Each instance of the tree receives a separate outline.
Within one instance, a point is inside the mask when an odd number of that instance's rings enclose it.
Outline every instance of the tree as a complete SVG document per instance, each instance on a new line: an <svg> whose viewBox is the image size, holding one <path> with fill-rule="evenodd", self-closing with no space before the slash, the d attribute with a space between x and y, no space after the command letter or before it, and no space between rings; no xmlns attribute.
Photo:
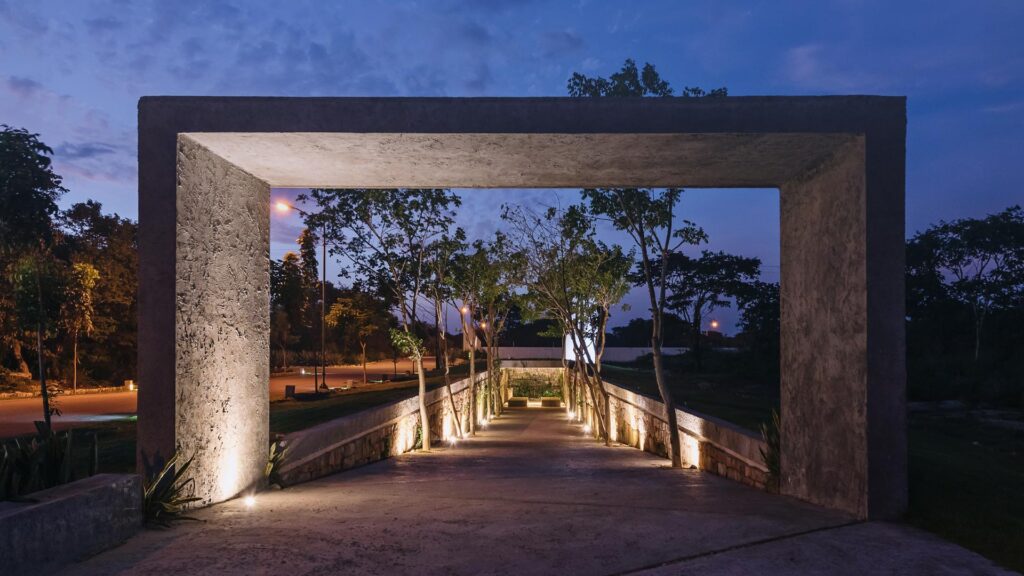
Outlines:
<svg viewBox="0 0 1024 576"><path fill-rule="evenodd" d="M512 224L523 261L529 302L541 308L545 314L558 320L564 338L569 337L576 360L574 366L576 375L590 393L591 401L597 412L598 428L606 443L610 446L610 395L601 377L601 362L606 342L605 334L612 307L624 297L631 286L626 276L633 264L633 254L624 254L620 246L608 246L597 240L593 216L580 206L573 206L563 211L551 207L541 216L524 207L504 209L503 217ZM576 394L566 394L567 405L574 406Z"/></svg>
<svg viewBox="0 0 1024 576"><path fill-rule="evenodd" d="M77 391L78 371L78 345L80 336L92 334L93 328L93 319L94 315L93 294L99 275L95 267L88 263L78 262L71 265L65 285L65 291L60 318L61 327L72 339L73 358L72 362L73 380L73 390Z"/></svg>
<svg viewBox="0 0 1024 576"><path fill-rule="evenodd" d="M282 310L287 317L290 328L305 332L309 328L308 319L308 311L311 294L305 282L298 255L293 252L287 252L280 261L272 261L270 270L271 286L271 304L273 308Z"/></svg>
<svg viewBox="0 0 1024 576"><path fill-rule="evenodd" d="M469 345L468 358L469 362L470 398L471 413L469 421L469 433L475 435L477 423L478 410L477 387L475 373L475 355L479 340L476 322L477 307L483 296L485 288L489 281L491 269L487 251L480 240L473 244L472 251L461 251L454 254L451 263L450 283L452 287L452 299L458 299L461 304L454 302L459 307L462 332L464 341L468 338Z"/></svg>
<svg viewBox="0 0 1024 576"><path fill-rule="evenodd" d="M313 290L303 272L303 266L297 253L287 251L280 261L271 261L270 273L271 319L271 337L275 345L282 349L282 364L287 367L287 351L289 347L310 342L312 298Z"/></svg>
<svg viewBox="0 0 1024 576"><path fill-rule="evenodd" d="M636 63L633 59L627 59L619 72L612 74L609 78L595 77L591 78L575 72L568 81L568 94L573 97L636 97L647 96L670 97L674 92L668 83L662 79L652 64L646 62L642 70L638 70ZM717 88L707 92L698 87L685 87L681 97L723 97L729 95L725 87Z"/></svg>
<svg viewBox="0 0 1024 576"><path fill-rule="evenodd" d="M13 296L15 287L12 282L16 275L16 266L27 251L43 257L53 243L54 233L53 217L58 213L57 201L67 190L63 187L61 177L52 171L51 160L52 150L39 140L39 135L3 124L0 128L0 340L10 351L19 372L28 372L28 366L23 356L21 324Z"/></svg>
<svg viewBox="0 0 1024 576"><path fill-rule="evenodd" d="M98 276L92 295L94 311L92 315L93 328L88 340L80 344L79 354L81 365L93 378L119 383L126 379L133 378L137 353L137 270L138 258L137 241L138 225L133 221L120 217L116 214L103 214L101 204L88 201L75 204L61 214L60 219L64 232L62 243L55 251L64 253L61 258L71 262L87 262L96 269Z"/></svg>
<svg viewBox="0 0 1024 576"><path fill-rule="evenodd" d="M674 188L661 190L638 188L625 189L589 189L582 192L583 199L589 201L591 213L607 218L617 229L627 232L632 239L640 257L638 284L647 288L652 318L651 342L655 376L666 412L666 420L672 433L670 454L673 467L681 467L681 450L677 427L675 403L667 384L662 363L662 320L665 308L668 256L684 244L695 244L707 240L704 231L691 222L685 220L680 227L675 224L675 210L683 190ZM607 79L598 77L592 78L576 73L568 81L569 96L578 97L636 97L647 96L670 97L674 93L668 83L662 80L653 65L645 64L641 73L633 60L627 60L621 70ZM727 95L727 89L721 88L705 92L702 88L684 88L683 97L718 97Z"/></svg>
<svg viewBox="0 0 1024 576"><path fill-rule="evenodd" d="M46 381L43 343L46 320L44 313L51 301L44 298L55 287L51 284L43 285L50 275L41 270L50 257L49 251L54 241L53 219L58 210L56 202L66 191L59 176L51 168L52 150L40 141L37 134L0 124L0 325L5 343L9 346L20 368L27 367L21 352L21 328L35 328L40 384L43 399L44 419L49 430L51 411Z"/></svg>
<svg viewBox="0 0 1024 576"><path fill-rule="evenodd" d="M447 317L444 310L448 301L452 300L453 294L452 260L465 246L465 232L459 227L452 236L444 234L429 246L428 266L431 272L429 291L434 304L435 325L437 336L436 340L435 365L443 366L443 375L451 409L454 418L458 436L462 437L463 431L458 409L455 404L450 379L450 364L448 356L447 333Z"/></svg>
<svg viewBox="0 0 1024 576"><path fill-rule="evenodd" d="M369 294L353 290L352 295L339 297L332 305L326 317L328 327L335 327L344 326L345 333L355 338L360 348L360 356L363 384L367 385L367 345L369 337L381 330L388 325L379 304L372 299Z"/></svg>
<svg viewBox="0 0 1024 576"><path fill-rule="evenodd" d="M35 331L38 360L38 367L45 426L46 431L51 430L51 415L60 413L51 404L51 389L47 386L44 342L47 338L58 314L58 305L62 289L55 265L51 259L35 255L22 257L14 267L14 297L17 314L23 328Z"/></svg>
<svg viewBox="0 0 1024 576"><path fill-rule="evenodd" d="M514 310L519 299L515 289L521 282L522 272L522 255L510 244L507 236L499 230L492 240L486 243L480 243L475 246L484 249L487 263L482 290L478 296L479 300L481 319L480 325L487 351L487 396L490 401L489 410L491 415L500 415L503 408L505 393L504 382L500 380L498 371L500 364L499 352L500 340L510 313Z"/></svg>
<svg viewBox="0 0 1024 576"><path fill-rule="evenodd" d="M424 450L430 450L430 426L425 397L426 387L423 365L424 350L421 338L414 333L417 320L416 309L422 295L428 271L426 265L429 244L449 230L453 220L453 209L462 203L458 196L445 189L313 189L308 195L320 206L320 213L306 216L307 227L324 230L333 255L346 257L367 284L379 293L389 294L397 305L401 328L391 332L394 345L413 361L418 375L420 414Z"/></svg>
<svg viewBox="0 0 1024 576"><path fill-rule="evenodd" d="M755 358L758 366L763 366L763 372L770 374L777 382L780 359L780 311L779 284L755 281L737 296L737 305L741 311L740 325L742 332L742 339Z"/></svg>
<svg viewBox="0 0 1024 576"><path fill-rule="evenodd" d="M740 297L759 276L760 259L751 258L704 250L699 258L692 258L681 252L672 254L669 260L668 286L671 292L667 306L670 310L677 311L690 325L692 353L697 371L703 369L701 339L702 320L718 308L731 306L730 298Z"/></svg>
<svg viewBox="0 0 1024 576"><path fill-rule="evenodd" d="M280 348L282 355L282 368L288 369L288 348L296 343L298 339L291 331L291 324L288 314L282 306L272 306L270 324L270 345Z"/></svg>
<svg viewBox="0 0 1024 576"><path fill-rule="evenodd" d="M973 361L978 362L982 347L982 330L985 320L993 309L1010 308L1024 304L1024 210L1019 206L1013 206L1001 212L979 219L965 218L939 224L914 236L908 243L908 293L916 297L911 313L930 303L950 299L970 307L974 336L973 349Z"/></svg>

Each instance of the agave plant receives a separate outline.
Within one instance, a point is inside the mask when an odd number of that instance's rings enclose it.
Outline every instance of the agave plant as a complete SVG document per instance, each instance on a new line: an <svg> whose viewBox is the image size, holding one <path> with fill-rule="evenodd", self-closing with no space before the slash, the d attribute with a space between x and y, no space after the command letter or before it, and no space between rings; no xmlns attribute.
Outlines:
<svg viewBox="0 0 1024 576"><path fill-rule="evenodd" d="M269 457L266 467L265 474L268 484L277 486L283 489L284 485L280 475L280 467L287 449L284 440L279 439L271 443Z"/></svg>
<svg viewBox="0 0 1024 576"><path fill-rule="evenodd" d="M761 432L767 446L759 450L762 457L768 470L767 486L770 491L778 491L780 479L780 417L777 411L773 409L771 413L771 422L762 423L761 428Z"/></svg>
<svg viewBox="0 0 1024 576"><path fill-rule="evenodd" d="M195 521L200 520L183 514L189 505L202 499L194 496L194 478L185 476L194 459L194 455L178 467L179 454L175 453L167 462L160 472L145 481L143 495L143 508L146 525L162 528L170 527L174 522L186 520Z"/></svg>

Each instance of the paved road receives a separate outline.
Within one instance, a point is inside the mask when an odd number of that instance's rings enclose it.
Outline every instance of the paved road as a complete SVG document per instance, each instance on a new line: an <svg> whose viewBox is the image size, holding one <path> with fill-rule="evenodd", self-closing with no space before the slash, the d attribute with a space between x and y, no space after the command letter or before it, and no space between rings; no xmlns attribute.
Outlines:
<svg viewBox="0 0 1024 576"><path fill-rule="evenodd" d="M53 424L56 429L64 429L99 422L128 418L136 412L137 392L116 392L67 396L59 396L58 403L63 415L52 417ZM32 398L0 400L0 438L35 432L34 420L42 420L42 400L38 397Z"/></svg>
<svg viewBox="0 0 1024 576"><path fill-rule="evenodd" d="M313 391L314 387L314 379L311 370L305 370L305 374L296 372L272 376L270 383L270 397L272 401L284 398L285 385L296 385L296 392ZM327 384L333 387L347 386L362 387L362 368L358 366L330 366L328 370ZM367 372L370 379L379 378L383 375L390 377L396 372L395 365L390 361L368 363ZM397 363L397 373L402 374L412 370L412 362L404 358ZM424 363L427 370L434 369L434 364L432 358L427 358ZM373 383L368 383L371 388Z"/></svg>
<svg viewBox="0 0 1024 576"><path fill-rule="evenodd" d="M557 410L514 409L473 439L427 454L409 454L283 490L260 493L251 509L238 499L196 512L202 523L187 523L168 531L144 531L124 545L69 568L67 575L150 574L285 574L292 576L327 574L588 574L825 574L998 574L999 570L983 558L933 536L901 525L852 523L847 517L779 496L773 496L706 473L665 468L665 460L628 447L608 448L586 437Z"/></svg>
<svg viewBox="0 0 1024 576"><path fill-rule="evenodd" d="M123 419L135 414L137 392L124 392L66 396L61 396L58 401L63 414L53 419L55 429L63 429L116 419ZM0 438L32 433L36 430L33 422L42 418L42 398L18 399L0 400ZM283 400L286 385L295 385L297 391L312 391L314 387L312 372L308 374L292 373L272 376L270 382L270 400ZM362 368L357 366L334 366L328 368L328 386L350 385L362 388ZM384 362L368 363L368 373L371 377L394 374L394 363ZM412 369L410 360L402 360L398 362L399 374ZM434 368L432 359L428 359L425 364L428 369ZM370 383L367 389L373 389L374 385Z"/></svg>

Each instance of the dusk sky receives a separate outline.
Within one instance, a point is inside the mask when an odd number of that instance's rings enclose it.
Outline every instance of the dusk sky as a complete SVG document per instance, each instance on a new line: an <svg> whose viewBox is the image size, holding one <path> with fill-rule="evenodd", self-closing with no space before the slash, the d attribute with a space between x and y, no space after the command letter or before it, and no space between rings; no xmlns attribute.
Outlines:
<svg viewBox="0 0 1024 576"><path fill-rule="evenodd" d="M1024 2L977 2L597 2L464 1L412 2L152 2L128 0L65 2L0 0L0 122L37 132L55 151L55 166L70 190L63 204L93 199L124 216L136 217L136 102L143 95L417 96L562 96L572 71L605 76L619 69L626 58L653 63L673 86L727 87L731 95L879 94L908 96L907 235L940 219L984 215L1024 201L1024 39ZM778 278L778 202L775 190L689 191L681 215L706 227L712 238L711 248L763 258L766 279ZM490 235L502 201L576 201L576 191L468 191L458 221L473 236ZM298 221L275 218L273 256L279 256L295 237ZM735 315L721 315L728 328Z"/></svg>

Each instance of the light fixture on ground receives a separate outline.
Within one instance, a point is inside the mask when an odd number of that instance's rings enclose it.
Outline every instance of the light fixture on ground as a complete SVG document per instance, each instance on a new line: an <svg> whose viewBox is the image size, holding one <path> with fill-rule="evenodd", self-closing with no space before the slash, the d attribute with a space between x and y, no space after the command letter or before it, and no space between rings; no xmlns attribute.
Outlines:
<svg viewBox="0 0 1024 576"><path fill-rule="evenodd" d="M255 499L254 495L249 494L251 495L247 495L244 499L243 502L246 507L252 509L255 505Z"/></svg>

